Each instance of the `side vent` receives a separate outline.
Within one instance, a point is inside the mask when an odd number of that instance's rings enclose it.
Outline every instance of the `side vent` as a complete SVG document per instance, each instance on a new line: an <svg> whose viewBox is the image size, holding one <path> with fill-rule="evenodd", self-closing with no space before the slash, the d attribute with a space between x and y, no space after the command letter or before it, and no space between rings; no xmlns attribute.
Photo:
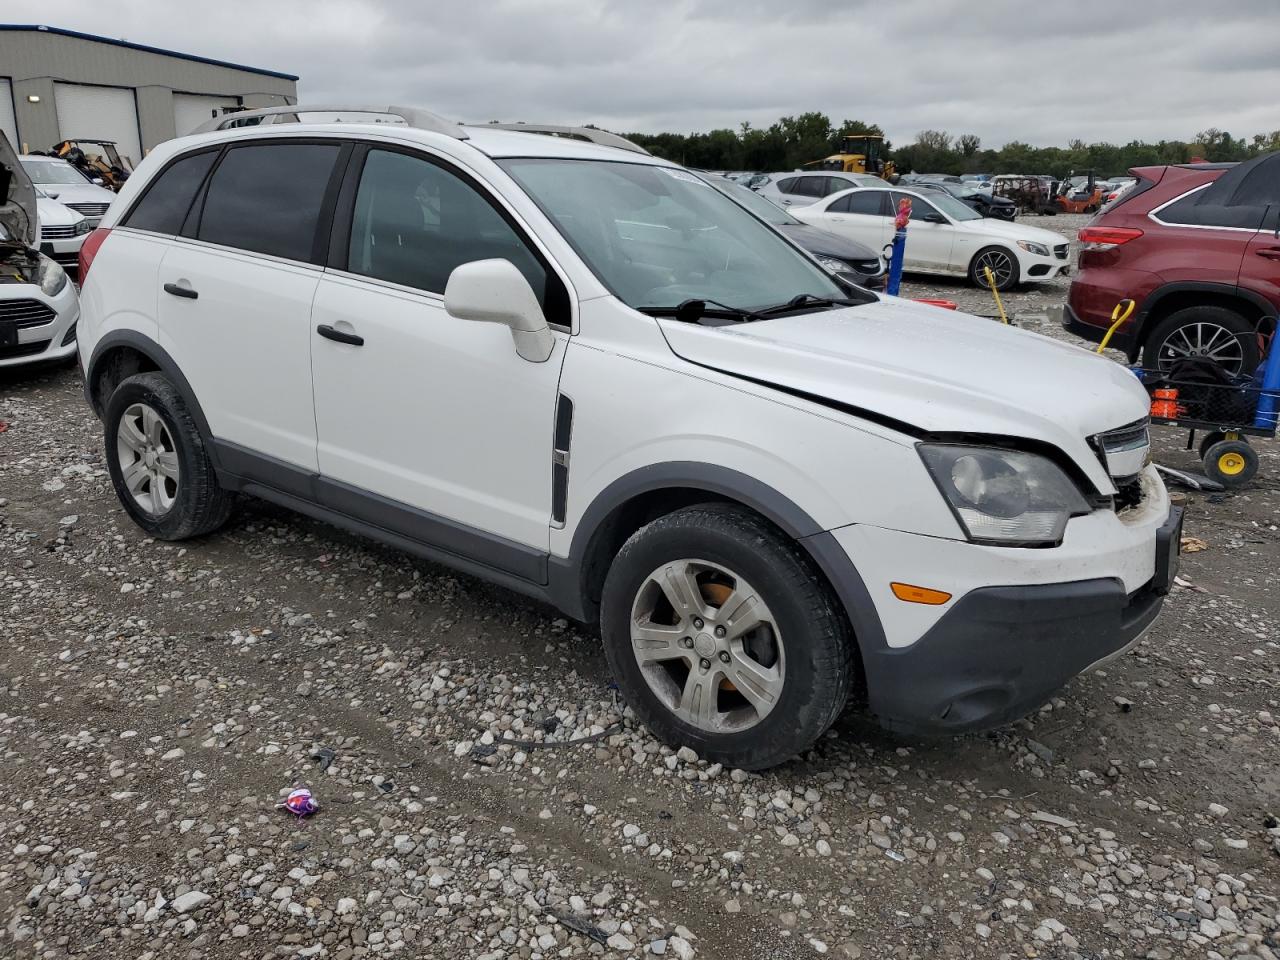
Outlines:
<svg viewBox="0 0 1280 960"><path fill-rule="evenodd" d="M563 527L566 518L570 451L574 405L572 399L560 393L557 404L553 446L552 484L552 524L558 527Z"/></svg>

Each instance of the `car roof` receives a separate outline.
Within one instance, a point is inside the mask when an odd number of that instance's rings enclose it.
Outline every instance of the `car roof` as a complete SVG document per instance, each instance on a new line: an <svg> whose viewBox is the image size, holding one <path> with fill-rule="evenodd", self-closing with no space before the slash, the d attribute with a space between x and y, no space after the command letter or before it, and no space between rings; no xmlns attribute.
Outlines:
<svg viewBox="0 0 1280 960"><path fill-rule="evenodd" d="M354 139L391 139L431 146L452 145L450 152L470 147L492 158L529 157L612 161L675 167L679 165L648 154L589 142L566 136L508 130L483 125L463 127L465 139L400 123L356 122L290 122L238 127L194 134L165 143L175 154L189 145L209 144L276 137L318 136Z"/></svg>

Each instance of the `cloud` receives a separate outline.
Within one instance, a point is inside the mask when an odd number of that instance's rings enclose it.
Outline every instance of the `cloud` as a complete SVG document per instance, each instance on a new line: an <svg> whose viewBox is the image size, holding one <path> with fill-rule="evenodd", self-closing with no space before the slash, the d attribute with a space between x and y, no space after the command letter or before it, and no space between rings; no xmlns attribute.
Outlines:
<svg viewBox="0 0 1280 960"><path fill-rule="evenodd" d="M1019 0L843 0L434 0L428 4L409 0L222 0L216 18L187 21L162 0L132 0L127 4L77 3L60 7L60 26L296 73L304 101L415 102L457 119L594 123L619 131L688 131L771 123L780 116L821 109L837 123L846 118L878 122L895 142L906 143L925 127L977 133L988 147L1018 139L1040 145L1085 141L1184 139L1212 125L1242 136L1280 126L1273 109L1280 72L1273 41L1280 35L1280 5L1273 0L1234 0L1230 5L1193 0L1075 0L1068 4L1037 4Z"/></svg>

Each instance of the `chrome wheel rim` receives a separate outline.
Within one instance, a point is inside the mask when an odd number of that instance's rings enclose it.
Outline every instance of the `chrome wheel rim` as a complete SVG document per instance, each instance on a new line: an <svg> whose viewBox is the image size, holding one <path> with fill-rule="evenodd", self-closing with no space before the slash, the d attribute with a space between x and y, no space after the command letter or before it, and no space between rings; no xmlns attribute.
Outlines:
<svg viewBox="0 0 1280 960"><path fill-rule="evenodd" d="M135 403L126 409L117 426L117 457L124 485L137 506L151 516L162 516L172 508L177 498L180 475L178 456L171 434L157 411L145 403Z"/></svg>
<svg viewBox="0 0 1280 960"><path fill-rule="evenodd" d="M994 278L997 288L1004 288L1016 277L1014 259L1005 252L992 250L983 254L978 258L977 265L978 279L985 284L986 278L984 268L990 268Z"/></svg>
<svg viewBox="0 0 1280 960"><path fill-rule="evenodd" d="M755 727L772 711L781 697L785 680L785 652L780 630L761 594L737 573L721 565L700 559L680 559L664 564L646 577L636 595L631 612L631 640L636 661L648 686L668 710L688 724L710 733L731 733Z"/></svg>
<svg viewBox="0 0 1280 960"><path fill-rule="evenodd" d="M1158 353L1159 370L1167 372L1177 360L1192 357L1204 357L1217 363L1233 376L1241 374L1244 363L1244 348L1237 335L1221 325L1210 322L1194 322L1178 328L1171 332L1161 344Z"/></svg>

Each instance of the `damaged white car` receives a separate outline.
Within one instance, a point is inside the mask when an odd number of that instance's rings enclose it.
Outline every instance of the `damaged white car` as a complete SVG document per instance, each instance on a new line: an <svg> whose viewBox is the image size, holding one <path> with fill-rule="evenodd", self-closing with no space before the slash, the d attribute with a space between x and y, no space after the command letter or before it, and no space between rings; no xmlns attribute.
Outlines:
<svg viewBox="0 0 1280 960"><path fill-rule="evenodd" d="M62 266L37 248L39 233L38 199L35 188L19 162L7 138L0 132L0 242L0 367L70 358L77 352L76 325L79 313L77 292ZM83 241L83 232L77 234L72 223L73 235Z"/></svg>

